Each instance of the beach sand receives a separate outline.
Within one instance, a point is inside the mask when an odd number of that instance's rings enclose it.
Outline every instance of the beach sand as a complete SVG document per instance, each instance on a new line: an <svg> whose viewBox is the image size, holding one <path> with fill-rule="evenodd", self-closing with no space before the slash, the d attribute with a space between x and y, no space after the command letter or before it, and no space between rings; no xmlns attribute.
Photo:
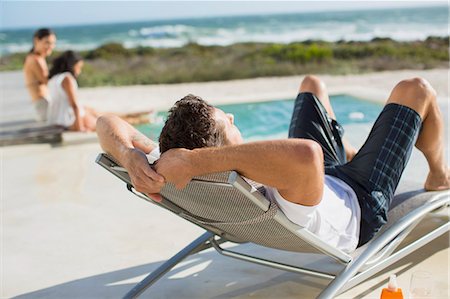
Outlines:
<svg viewBox="0 0 450 299"><path fill-rule="evenodd" d="M1 297L36 298L116 298L122 296L138 281L202 233L201 229L157 207L138 199L126 190L125 185L94 163L96 155L101 151L94 134L65 133L63 145L53 146L46 144L1 147L2 164L1 187L2 238ZM325 286L325 281L232 260L209 250L188 259L164 277L145 293L142 298L313 298ZM83 88L79 92L83 103L103 111L132 112L153 109L167 109L175 101L188 93L197 94L214 104L294 98L302 76L281 78L265 78L220 82L146 86ZM432 271L435 289L434 298L449 298L449 238L446 234L361 284L343 294L338 298L377 298L391 273L397 273L400 287L408 291L411 274L418 270ZM437 90L440 106L448 128L449 69L421 71L401 71L343 76L322 76L332 94L347 93L371 101L384 101L398 80L418 76L428 79ZM32 111L20 72L4 72L0 74L1 94L1 120L5 122L31 118ZM426 161L416 149L403 176L420 187L427 173ZM301 261L305 256L275 252L248 244L235 247L245 252L274 255L288 261ZM359 148L370 129L370 125L352 125L345 128L349 140ZM448 158L448 131L446 131L447 151Z"/></svg>

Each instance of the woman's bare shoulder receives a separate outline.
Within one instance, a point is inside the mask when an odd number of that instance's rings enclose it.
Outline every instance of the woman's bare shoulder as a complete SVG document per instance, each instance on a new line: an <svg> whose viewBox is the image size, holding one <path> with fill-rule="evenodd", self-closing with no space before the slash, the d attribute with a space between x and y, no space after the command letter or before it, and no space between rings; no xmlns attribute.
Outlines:
<svg viewBox="0 0 450 299"><path fill-rule="evenodd" d="M62 75L64 75L63 81L62 79L61 84L64 87L68 87L70 85L71 87L75 87L76 85L76 80L73 75L69 72L62 73Z"/></svg>
<svg viewBox="0 0 450 299"><path fill-rule="evenodd" d="M32 53L31 53L27 55L24 62L24 67L36 67L40 65L39 57L36 55Z"/></svg>
<svg viewBox="0 0 450 299"><path fill-rule="evenodd" d="M26 56L25 60L26 62L30 62L34 61L37 62L39 58L38 55L37 55L33 53L28 53Z"/></svg>

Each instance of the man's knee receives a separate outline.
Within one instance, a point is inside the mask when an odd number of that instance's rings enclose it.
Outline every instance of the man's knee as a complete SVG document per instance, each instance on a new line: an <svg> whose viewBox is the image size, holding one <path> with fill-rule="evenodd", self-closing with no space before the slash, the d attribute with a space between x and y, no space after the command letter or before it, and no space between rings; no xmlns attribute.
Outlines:
<svg viewBox="0 0 450 299"><path fill-rule="evenodd" d="M424 79L419 77L415 77L415 78L403 80L398 83L393 90L392 94L403 95L413 96L415 98L427 99L431 97L436 95L435 91L428 81Z"/></svg>
<svg viewBox="0 0 450 299"><path fill-rule="evenodd" d="M300 92L311 92L316 94L320 91L325 89L325 85L323 81L318 77L313 75L306 75L302 81L300 87Z"/></svg>
<svg viewBox="0 0 450 299"><path fill-rule="evenodd" d="M422 115L425 113L426 108L430 102L434 100L436 96L436 92L427 80L419 77L408 79L400 81L394 88L389 98L388 103L396 103L411 107Z"/></svg>

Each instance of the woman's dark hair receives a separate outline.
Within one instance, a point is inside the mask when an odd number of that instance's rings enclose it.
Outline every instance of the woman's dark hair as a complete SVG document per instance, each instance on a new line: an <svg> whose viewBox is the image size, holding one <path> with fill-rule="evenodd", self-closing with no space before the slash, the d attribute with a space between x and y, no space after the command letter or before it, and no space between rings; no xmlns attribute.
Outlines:
<svg viewBox="0 0 450 299"><path fill-rule="evenodd" d="M81 56L75 52L70 50L64 52L59 56L53 60L53 63L51 68L49 72L49 79L58 74L66 72L70 72L75 78L74 68L75 64L80 61L83 60Z"/></svg>
<svg viewBox="0 0 450 299"><path fill-rule="evenodd" d="M51 29L47 28L43 28L36 30L33 36L33 46L30 51L30 53L34 52L34 39L38 39L40 40L46 37L51 35L55 35L55 34Z"/></svg>

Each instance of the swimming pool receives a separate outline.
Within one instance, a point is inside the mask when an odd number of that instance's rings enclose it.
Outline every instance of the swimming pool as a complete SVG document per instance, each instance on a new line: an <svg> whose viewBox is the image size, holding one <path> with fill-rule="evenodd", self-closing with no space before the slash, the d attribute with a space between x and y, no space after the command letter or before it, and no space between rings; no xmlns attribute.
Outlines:
<svg viewBox="0 0 450 299"><path fill-rule="evenodd" d="M241 131L243 137L245 141L281 138L286 138L293 108L294 99L263 102L220 105L217 107L228 113L234 114L235 123ZM360 100L354 97L346 95L335 95L330 98L334 111L339 122L343 125L355 123L373 123L381 111L383 106L376 103ZM140 131L153 140L157 140L168 112L158 112L155 123L142 125L135 127Z"/></svg>

